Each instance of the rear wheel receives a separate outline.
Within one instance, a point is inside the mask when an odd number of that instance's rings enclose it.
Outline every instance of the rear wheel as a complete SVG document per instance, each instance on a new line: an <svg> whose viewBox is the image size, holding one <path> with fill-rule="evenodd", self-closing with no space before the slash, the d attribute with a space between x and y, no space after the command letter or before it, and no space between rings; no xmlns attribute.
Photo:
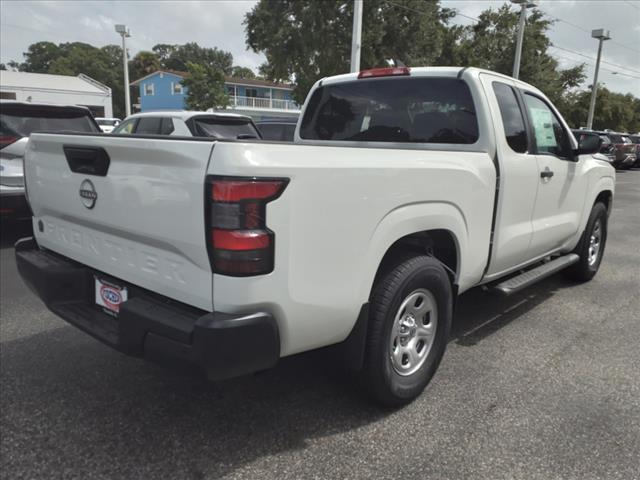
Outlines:
<svg viewBox="0 0 640 480"><path fill-rule="evenodd" d="M588 281L592 279L598 271L604 252L607 236L607 223L608 219L606 206L598 201L594 206L591 212L584 232L578 245L574 251L580 257L579 261L565 270L565 274L570 278L577 281Z"/></svg>
<svg viewBox="0 0 640 480"><path fill-rule="evenodd" d="M451 323L452 311L452 290L448 275L442 265L432 257L420 255L402 260L380 278L374 287L371 298L368 334L362 376L367 389L375 400L385 405L396 406L408 403L421 393L434 375L446 347Z"/></svg>

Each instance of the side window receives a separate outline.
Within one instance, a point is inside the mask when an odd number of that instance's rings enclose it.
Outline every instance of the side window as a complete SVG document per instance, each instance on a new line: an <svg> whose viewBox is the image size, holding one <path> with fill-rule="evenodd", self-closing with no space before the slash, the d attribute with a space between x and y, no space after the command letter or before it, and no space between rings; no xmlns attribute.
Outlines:
<svg viewBox="0 0 640 480"><path fill-rule="evenodd" d="M135 134L159 134L160 130L161 117L140 117Z"/></svg>
<svg viewBox="0 0 640 480"><path fill-rule="evenodd" d="M551 154L563 158L570 158L571 154L571 146L568 135L555 115L548 105L540 99L530 94L525 93L524 98L530 120L534 130L536 145L538 154Z"/></svg>
<svg viewBox="0 0 640 480"><path fill-rule="evenodd" d="M136 118L132 118L127 120L126 120L121 123L113 130L112 134L133 134L135 125L138 119Z"/></svg>
<svg viewBox="0 0 640 480"><path fill-rule="evenodd" d="M148 83L144 85L144 95L147 96L153 96L154 94L154 84L150 83Z"/></svg>
<svg viewBox="0 0 640 480"><path fill-rule="evenodd" d="M160 134L165 135L171 135L174 131L175 129L172 118L163 118L161 123Z"/></svg>
<svg viewBox="0 0 640 480"><path fill-rule="evenodd" d="M498 103L505 132L507 142L511 149L519 153L525 153L527 150L527 136L523 116L517 101L515 92L511 86L500 82L493 82L493 89Z"/></svg>

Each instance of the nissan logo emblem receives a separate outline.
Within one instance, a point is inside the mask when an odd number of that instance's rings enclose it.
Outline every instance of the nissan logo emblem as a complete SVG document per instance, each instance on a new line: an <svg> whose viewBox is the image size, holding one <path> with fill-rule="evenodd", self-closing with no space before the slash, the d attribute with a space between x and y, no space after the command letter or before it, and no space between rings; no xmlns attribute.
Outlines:
<svg viewBox="0 0 640 480"><path fill-rule="evenodd" d="M81 183L79 193L83 204L86 208L91 209L95 206L98 197L97 193L93 184L90 180L86 179Z"/></svg>

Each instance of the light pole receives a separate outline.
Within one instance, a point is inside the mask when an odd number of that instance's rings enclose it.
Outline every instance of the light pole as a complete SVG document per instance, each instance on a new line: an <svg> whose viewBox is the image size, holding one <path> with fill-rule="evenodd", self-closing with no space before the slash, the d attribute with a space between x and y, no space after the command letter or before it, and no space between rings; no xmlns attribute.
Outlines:
<svg viewBox="0 0 640 480"><path fill-rule="evenodd" d="M593 83L587 122L587 129L591 130L592 129L598 85L598 76L601 57L603 42L610 39L610 33L608 30L600 29L594 29L591 34L592 38L597 38L599 42L598 50Z"/></svg>
<svg viewBox="0 0 640 480"><path fill-rule="evenodd" d="M521 7L516 48L514 63L512 76L517 79L519 78L519 74L521 59L522 48L525 24L526 20L526 10L537 6L537 1L533 0L511 0L512 3L520 5Z"/></svg>
<svg viewBox="0 0 640 480"><path fill-rule="evenodd" d="M117 24L115 27L115 31L122 36L123 63L124 75L125 108L125 116L127 117L131 114L130 99L129 74L128 69L128 62L126 46L126 38L131 36L130 31L125 25L121 24Z"/></svg>
<svg viewBox="0 0 640 480"><path fill-rule="evenodd" d="M358 72L360 68L361 34L362 34L362 20L363 0L354 0L354 7L353 26L352 37L351 58L350 73Z"/></svg>

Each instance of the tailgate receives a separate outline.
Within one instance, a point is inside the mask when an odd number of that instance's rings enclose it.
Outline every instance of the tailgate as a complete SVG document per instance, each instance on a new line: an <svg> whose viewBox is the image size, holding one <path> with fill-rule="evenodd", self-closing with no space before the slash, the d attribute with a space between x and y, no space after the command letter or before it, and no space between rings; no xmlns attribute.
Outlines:
<svg viewBox="0 0 640 480"><path fill-rule="evenodd" d="M208 311L212 310L212 276L205 242L204 201L204 179L213 146L212 141L52 134L33 134L28 144L25 159L27 192L34 216L34 233L39 245L124 281Z"/></svg>

